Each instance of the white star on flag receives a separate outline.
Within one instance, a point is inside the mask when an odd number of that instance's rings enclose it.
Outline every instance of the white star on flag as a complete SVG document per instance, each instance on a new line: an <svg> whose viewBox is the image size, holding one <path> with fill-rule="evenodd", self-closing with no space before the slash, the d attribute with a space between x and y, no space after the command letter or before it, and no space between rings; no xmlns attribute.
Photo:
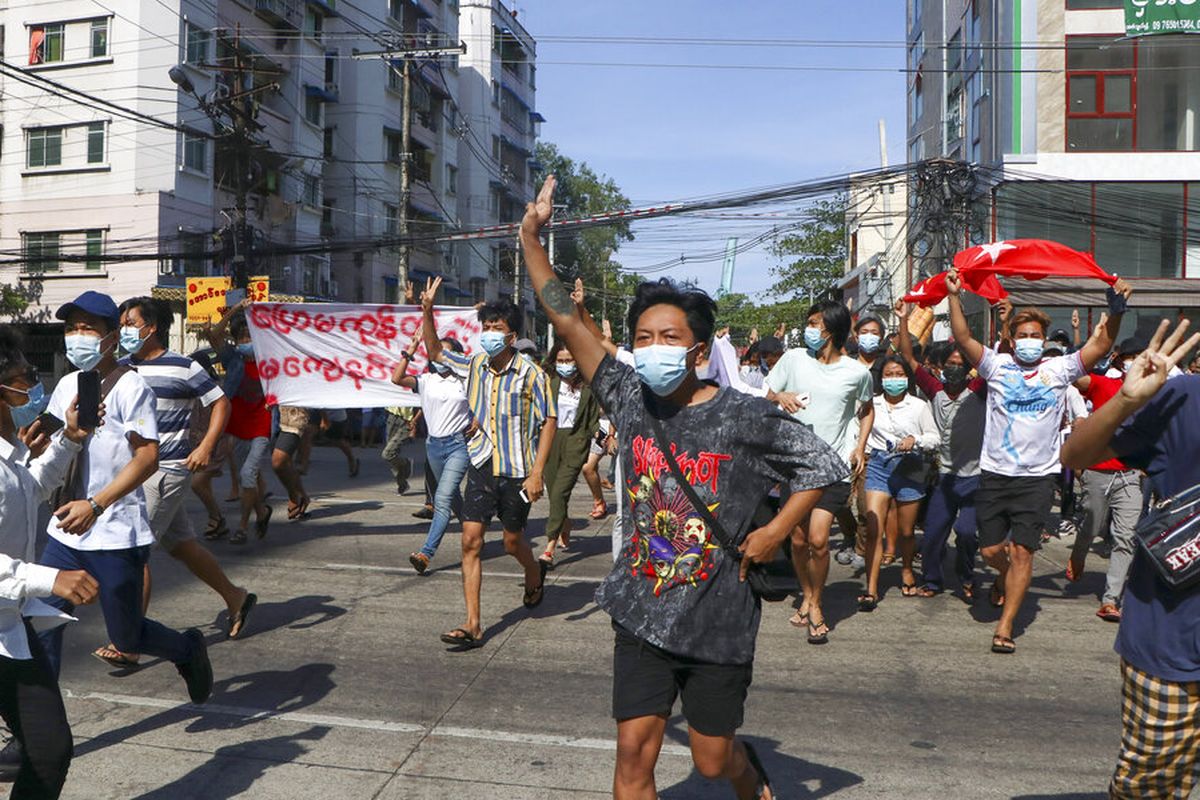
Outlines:
<svg viewBox="0 0 1200 800"><path fill-rule="evenodd" d="M991 257L993 266L1002 252L1009 250L1018 249L1016 245L1010 244L1004 241L981 245L980 248L981 252L973 261L980 261L985 254Z"/></svg>

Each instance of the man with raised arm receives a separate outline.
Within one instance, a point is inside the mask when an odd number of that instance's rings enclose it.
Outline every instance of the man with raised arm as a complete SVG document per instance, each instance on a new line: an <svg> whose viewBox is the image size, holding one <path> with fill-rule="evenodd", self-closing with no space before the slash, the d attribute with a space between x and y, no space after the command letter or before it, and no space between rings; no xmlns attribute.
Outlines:
<svg viewBox="0 0 1200 800"><path fill-rule="evenodd" d="M462 508L462 570L467 619L464 625L442 634L441 641L467 650L484 644L480 604L482 578L480 556L485 530L494 516L501 520L505 550L521 564L525 574L523 605L530 610L543 602L546 565L535 558L524 534L531 506L544 494L543 475L556 429L557 408L548 377L531 358L516 351L513 345L521 331L521 310L507 300L495 301L482 305L477 313L483 330L479 340L484 351L466 355L442 346L432 308L441 278L431 281L421 296L424 342L430 361L443 363L466 379L468 408L478 425L467 446L470 459Z"/></svg>
<svg viewBox="0 0 1200 800"><path fill-rule="evenodd" d="M552 175L526 211L520 237L531 280L552 323L621 434L618 454L626 480L618 488L631 502L618 561L597 592L597 604L612 616L614 631L613 717L618 721L614 797L620 800L655 798L654 768L674 701L681 694L693 760L704 778L729 780L739 798L773 798L770 783L751 745L736 739L751 675L761 605L745 580L750 565L768 562L829 485L844 479L849 469L828 446L797 421L763 399L699 381L695 364L714 330L715 304L704 292L663 281L641 284L627 314L635 367L618 363L583 321L567 289L555 277L538 234L550 217L555 182ZM760 500L780 481L789 484L791 496L772 523L750 532L751 519Z"/></svg>
<svg viewBox="0 0 1200 800"><path fill-rule="evenodd" d="M1109 352L1118 330L1131 288L1121 279L1107 291L1110 315L1098 324L1091 338L1076 353L1049 358L1042 357L1050 319L1036 307L1018 310L1009 320L1008 333L1013 343L1013 354L1000 353L983 345L972 336L960 299L962 285L956 270L951 269L946 279L953 336L959 348L987 383L987 410L976 505L980 548L983 559L999 573L990 595L991 604L1003 608L990 645L993 653L1014 654L1013 624L1032 578L1033 553L1040 548L1041 525L1054 499L1054 488L1060 469L1058 435L1067 389Z"/></svg>

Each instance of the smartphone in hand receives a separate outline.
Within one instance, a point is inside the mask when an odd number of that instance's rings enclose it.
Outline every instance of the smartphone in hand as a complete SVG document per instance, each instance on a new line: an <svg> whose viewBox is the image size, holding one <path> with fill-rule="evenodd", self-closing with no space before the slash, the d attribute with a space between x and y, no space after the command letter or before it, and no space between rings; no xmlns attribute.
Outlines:
<svg viewBox="0 0 1200 800"><path fill-rule="evenodd" d="M77 390L78 394L78 424L80 428L88 430L94 429L99 426L100 384L100 378L96 370L87 370L78 372Z"/></svg>
<svg viewBox="0 0 1200 800"><path fill-rule="evenodd" d="M36 421L40 423L40 432L47 435L53 434L64 427L64 422L56 416L47 412L45 412L38 416Z"/></svg>

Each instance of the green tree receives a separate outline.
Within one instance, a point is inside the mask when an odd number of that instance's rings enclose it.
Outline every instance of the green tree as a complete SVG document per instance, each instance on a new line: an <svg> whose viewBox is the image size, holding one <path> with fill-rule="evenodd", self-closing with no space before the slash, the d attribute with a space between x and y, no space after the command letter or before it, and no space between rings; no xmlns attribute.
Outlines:
<svg viewBox="0 0 1200 800"><path fill-rule="evenodd" d="M751 330L757 330L760 337L772 335L781 323L790 328L796 326L805 310L806 300L795 299L760 305L755 303L746 294L732 293L718 299L718 311L717 322L718 328L729 327L732 340L737 345L746 344Z"/></svg>
<svg viewBox="0 0 1200 800"><path fill-rule="evenodd" d="M771 269L776 281L771 290L776 295L793 298L816 298L830 294L835 283L844 273L847 255L845 217L847 202L846 195L837 195L830 199L816 201L808 210L808 217L795 232L780 239L772 248L772 253L783 262Z"/></svg>
<svg viewBox="0 0 1200 800"><path fill-rule="evenodd" d="M28 306L28 300L19 288L6 284L0 284L0 316L7 318L17 316L23 313Z"/></svg>

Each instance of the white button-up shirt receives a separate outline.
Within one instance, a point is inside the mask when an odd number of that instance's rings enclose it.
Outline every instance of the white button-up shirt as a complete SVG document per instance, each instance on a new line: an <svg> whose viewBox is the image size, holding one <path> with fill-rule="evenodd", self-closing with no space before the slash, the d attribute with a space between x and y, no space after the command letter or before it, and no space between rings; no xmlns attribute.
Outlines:
<svg viewBox="0 0 1200 800"><path fill-rule="evenodd" d="M44 454L26 467L29 451L22 443L13 444L0 437L0 656L15 659L31 659L31 654L22 617L52 618L57 622L74 619L35 598L51 596L59 570L34 563L39 507L63 481L72 459L82 450L80 446L58 434Z"/></svg>

